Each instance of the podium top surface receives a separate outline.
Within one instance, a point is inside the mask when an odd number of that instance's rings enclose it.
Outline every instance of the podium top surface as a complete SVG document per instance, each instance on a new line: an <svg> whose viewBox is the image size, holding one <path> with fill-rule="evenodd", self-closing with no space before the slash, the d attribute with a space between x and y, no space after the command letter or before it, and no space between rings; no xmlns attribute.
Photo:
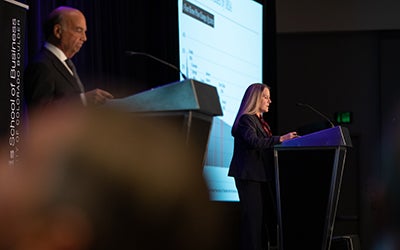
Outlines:
<svg viewBox="0 0 400 250"><path fill-rule="evenodd" d="M23 3L13 0L3 0L3 2L7 2L12 4L23 8L27 10L29 9L29 6Z"/></svg>
<svg viewBox="0 0 400 250"><path fill-rule="evenodd" d="M214 116L223 115L218 94L215 87L207 84L202 83L192 79L188 79L186 80L172 83L164 85L136 94L124 98L116 99L109 101L107 105L113 107L120 107L132 112L153 112L176 111L195 111Z"/></svg>
<svg viewBox="0 0 400 250"><path fill-rule="evenodd" d="M304 147L335 147L339 146L352 147L352 145L349 132L347 128L339 126L322 130L312 133L301 136L284 142L280 144L275 146L275 148Z"/></svg>

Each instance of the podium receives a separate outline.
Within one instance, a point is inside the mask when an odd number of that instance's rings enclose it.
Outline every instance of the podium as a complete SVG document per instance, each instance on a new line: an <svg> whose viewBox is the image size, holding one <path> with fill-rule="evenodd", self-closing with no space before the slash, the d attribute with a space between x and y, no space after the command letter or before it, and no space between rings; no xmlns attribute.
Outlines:
<svg viewBox="0 0 400 250"><path fill-rule="evenodd" d="M121 108L127 112L145 117L157 123L164 122L178 130L178 133L182 133L188 148L195 151L195 162L198 163L201 170L204 165L210 132L214 116L223 115L218 94L215 87L192 79L171 83L120 99L111 100L106 106Z"/></svg>
<svg viewBox="0 0 400 250"><path fill-rule="evenodd" d="M286 141L274 147L275 170L278 219L278 245L280 250L308 249L313 250L329 250L332 237L343 172L347 149L352 146L349 131L345 127L336 126Z"/></svg>

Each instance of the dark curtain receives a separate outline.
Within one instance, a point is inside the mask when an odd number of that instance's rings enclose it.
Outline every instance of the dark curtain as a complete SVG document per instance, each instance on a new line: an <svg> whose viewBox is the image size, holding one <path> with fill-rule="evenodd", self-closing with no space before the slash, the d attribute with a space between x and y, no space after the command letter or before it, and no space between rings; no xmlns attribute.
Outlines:
<svg viewBox="0 0 400 250"><path fill-rule="evenodd" d="M177 1L139 0L120 0L116 1L104 0L66 0L62 1L52 0L28 0L24 3L29 4L28 19L27 41L28 61L37 53L43 43L41 23L48 13L57 6L64 5L74 7L82 11L86 17L88 31L87 35L88 39L80 51L73 59L80 75L87 89L98 87L110 91L117 97L122 97L175 81L179 81L179 73L157 61L141 56L127 56L124 52L128 50L145 52L178 66L179 61L178 48Z"/></svg>

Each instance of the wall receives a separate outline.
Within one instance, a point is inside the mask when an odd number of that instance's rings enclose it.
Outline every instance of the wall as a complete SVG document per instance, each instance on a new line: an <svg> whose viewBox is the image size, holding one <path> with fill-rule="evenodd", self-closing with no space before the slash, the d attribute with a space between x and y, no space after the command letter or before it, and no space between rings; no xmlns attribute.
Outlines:
<svg viewBox="0 0 400 250"><path fill-rule="evenodd" d="M398 118L399 83L400 77L397 70L400 66L400 31L400 20L396 16L395 10L399 10L400 2L386 0L382 1L363 1L359 0L345 1L298 1L282 0L277 2L277 93L272 103L277 106L277 126L281 134L303 126L321 122L322 119L311 111L296 106L297 102L308 103L332 119L336 111L353 111L353 122L347 126L355 142L355 147L349 151L349 158L344 175L344 184L338 214L347 215L356 215L357 221L348 228L348 233L359 233L363 249L370 249L382 232L380 226L381 213L379 199L382 181L385 181L385 164L388 150L382 145L384 137L389 137L386 133L394 118ZM347 233L340 221L336 224L340 234Z"/></svg>
<svg viewBox="0 0 400 250"><path fill-rule="evenodd" d="M277 31L282 33L287 32L304 32L327 31L348 31L371 30L390 30L400 28L400 20L398 17L398 11L400 7L400 2L396 0L330 0L326 1L308 0L297 1L295 0L278 0L276 4Z"/></svg>

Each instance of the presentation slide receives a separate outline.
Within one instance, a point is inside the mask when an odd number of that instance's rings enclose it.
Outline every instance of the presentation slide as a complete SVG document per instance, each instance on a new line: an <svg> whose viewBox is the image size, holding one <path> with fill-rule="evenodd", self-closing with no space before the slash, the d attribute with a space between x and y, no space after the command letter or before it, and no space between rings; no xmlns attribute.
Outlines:
<svg viewBox="0 0 400 250"><path fill-rule="evenodd" d="M263 5L253 0L178 0L179 38L179 51L180 69L187 77L216 87L218 92L224 116L215 117L214 119L208 146L207 157L203 173L208 184L211 199L217 201L239 201L233 177L228 177L228 170L233 151L233 138L231 134L231 129L245 90L251 83L262 82L263 40Z"/></svg>

